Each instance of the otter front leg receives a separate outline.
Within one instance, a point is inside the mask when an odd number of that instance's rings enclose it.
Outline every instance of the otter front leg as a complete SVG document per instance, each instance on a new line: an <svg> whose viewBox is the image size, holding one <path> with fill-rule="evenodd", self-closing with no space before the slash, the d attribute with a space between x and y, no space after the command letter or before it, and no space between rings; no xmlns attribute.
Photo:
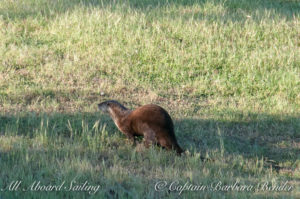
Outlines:
<svg viewBox="0 0 300 199"><path fill-rule="evenodd" d="M126 137L128 142L132 145L136 142L135 141L133 134L129 133L124 133Z"/></svg>
<svg viewBox="0 0 300 199"><path fill-rule="evenodd" d="M120 131L126 136L127 140L130 144L134 144L134 133L131 132L133 131L129 128L124 127L126 128L119 128L119 125L117 125Z"/></svg>

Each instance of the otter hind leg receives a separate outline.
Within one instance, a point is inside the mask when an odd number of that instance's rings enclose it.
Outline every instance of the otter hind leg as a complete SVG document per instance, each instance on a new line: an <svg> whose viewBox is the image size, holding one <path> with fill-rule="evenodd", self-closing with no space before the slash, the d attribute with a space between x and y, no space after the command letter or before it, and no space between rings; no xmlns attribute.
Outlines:
<svg viewBox="0 0 300 199"><path fill-rule="evenodd" d="M165 137L161 137L158 141L160 145L168 150L174 150L178 153L176 154L180 154L184 152L181 148L177 143L176 141L167 136L163 136Z"/></svg>
<svg viewBox="0 0 300 199"><path fill-rule="evenodd" d="M144 144L147 148L152 145L155 144L156 144L168 150L175 150L179 155L184 152L178 144L176 140L177 139L174 139L167 134L166 133L167 131L159 129L161 130L158 132L156 132L147 125L144 125Z"/></svg>
<svg viewBox="0 0 300 199"><path fill-rule="evenodd" d="M160 137L158 141L159 145L162 147L168 149L166 150L171 150L173 145L172 144L170 140L168 138L164 137Z"/></svg>
<svg viewBox="0 0 300 199"><path fill-rule="evenodd" d="M144 128L144 133L143 131L144 137L144 144L146 148L150 148L149 147L157 142L156 140L155 131L153 130L149 127L147 126L149 125L145 125Z"/></svg>

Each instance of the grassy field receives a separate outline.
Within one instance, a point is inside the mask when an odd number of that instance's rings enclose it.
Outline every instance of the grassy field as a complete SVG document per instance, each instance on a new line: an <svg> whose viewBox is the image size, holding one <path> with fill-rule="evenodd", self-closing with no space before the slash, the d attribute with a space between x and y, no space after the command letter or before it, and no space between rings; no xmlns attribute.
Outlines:
<svg viewBox="0 0 300 199"><path fill-rule="evenodd" d="M300 198L300 1L293 0L134 0L1 0L0 8L0 199L13 198L216 198ZM156 147L145 149L142 145L132 146L127 144L125 137L117 129L109 117L98 112L97 103L109 99L114 99L133 109L143 104L154 103L165 108L173 118L179 144L186 150L186 154L181 157ZM210 189L201 191L181 190L186 185L208 185ZM236 182L241 186L254 186L251 191L238 191L227 188ZM277 191L267 190L285 183L292 188L288 191ZM39 190L51 186L63 185L61 190ZM99 188L92 193L83 188L85 181L90 187ZM200 155L208 157L214 161L201 162Z"/></svg>

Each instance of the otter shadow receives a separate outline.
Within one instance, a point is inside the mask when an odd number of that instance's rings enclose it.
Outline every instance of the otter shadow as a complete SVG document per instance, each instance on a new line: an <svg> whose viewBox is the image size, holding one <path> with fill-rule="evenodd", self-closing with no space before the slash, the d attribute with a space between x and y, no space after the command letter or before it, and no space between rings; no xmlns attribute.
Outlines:
<svg viewBox="0 0 300 199"><path fill-rule="evenodd" d="M242 118L234 121L207 119L182 119L174 120L175 132L179 145L186 149L203 153L209 153L213 151L219 151L223 150L224 155L240 155L246 158L268 158L277 161L289 161L293 162L299 159L300 150L299 146L300 142L300 117L295 117L279 115L253 114L248 115L247 119L243 119L243 114L236 112L232 112L236 118ZM83 120L91 129L97 120L100 126L106 125L106 129L109 134L119 132L117 128L109 117L98 113L53 113L49 114L43 113L28 112L15 115L0 115L0 135L5 136L15 135L28 136L35 136L34 132L41 127L42 122L50 131L50 136L55 136L62 135L68 139L70 136L70 131L68 126L69 122L77 132L79 136L85 127L82 124Z"/></svg>

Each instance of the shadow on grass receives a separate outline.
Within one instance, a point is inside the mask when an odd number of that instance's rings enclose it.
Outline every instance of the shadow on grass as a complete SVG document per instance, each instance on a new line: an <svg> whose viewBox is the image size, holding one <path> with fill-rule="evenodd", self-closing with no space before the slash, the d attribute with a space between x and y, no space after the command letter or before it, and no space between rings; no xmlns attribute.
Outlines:
<svg viewBox="0 0 300 199"><path fill-rule="evenodd" d="M266 11L272 12L274 13L268 16L269 18L278 17L282 18L284 17L288 20L292 20L296 17L299 17L300 4L295 1L271 0L254 1L240 0L192 0L171 0L167 1L157 0L123 0L119 1L103 0L88 0L84 1L78 0L60 1L56 0L50 1L47 0L37 1L26 0L28 1L7 1L0 9L0 16L3 16L5 20L14 19L41 18L39 17L53 18L65 13L70 12L79 7L97 8L102 9L107 9L112 11L119 10L126 12L130 9L147 14L154 10L164 9L168 7L177 7L181 6L186 8L192 12L178 13L173 14L172 17L179 17L188 18L192 17L197 19L220 19L226 21L246 21L245 15L253 15L253 20L260 21ZM192 11L191 7L196 6L203 7L208 3L214 6L221 6L225 8L226 12L225 16L214 16L203 12L205 11Z"/></svg>
<svg viewBox="0 0 300 199"><path fill-rule="evenodd" d="M284 161L294 162L299 159L300 149L300 117L295 117L279 115L273 115L251 114L246 117L241 113L230 112L234 119L232 121L211 119L207 120L197 119L185 119L175 120L175 132L179 143L184 149L203 153L215 151L227 155L240 155L246 158L268 158L279 162ZM50 133L49 136L63 136L68 139L71 135L69 127L70 124L79 137L85 128L92 129L95 123L99 120L99 126L106 125L106 131L114 133L118 131L110 118L99 113L80 113L68 114L62 113L42 114L31 112L27 112L16 115L0 115L0 136L27 136L32 137L36 135L35 132L40 132L41 124L47 127Z"/></svg>
<svg viewBox="0 0 300 199"><path fill-rule="evenodd" d="M176 122L177 126L177 133L184 146L188 146L189 149L203 152L210 151L224 151L224 155L228 154L235 155L241 155L246 158L265 158L274 160L279 162L284 161L289 161L293 162L300 158L300 118L296 117L273 115L262 115L252 114L248 120L238 121L206 120L190 119L180 120ZM233 113L237 116L244 117L240 113ZM189 128L191 130L184 130Z"/></svg>

